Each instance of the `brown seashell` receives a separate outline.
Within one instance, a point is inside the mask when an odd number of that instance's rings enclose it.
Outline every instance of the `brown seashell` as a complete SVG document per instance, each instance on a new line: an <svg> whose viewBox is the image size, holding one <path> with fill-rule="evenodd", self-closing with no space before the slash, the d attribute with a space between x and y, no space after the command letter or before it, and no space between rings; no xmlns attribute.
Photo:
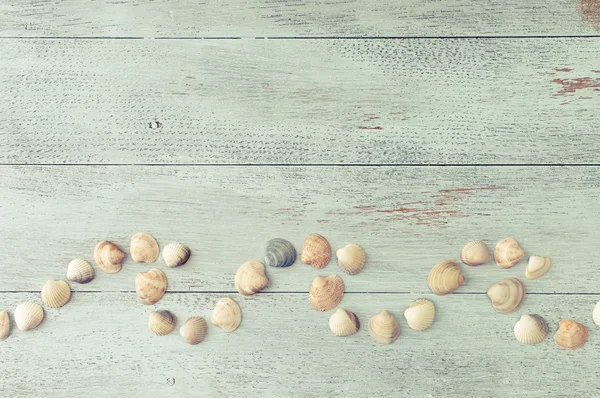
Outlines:
<svg viewBox="0 0 600 398"><path fill-rule="evenodd" d="M5 311L1 311L0 314L0 341L5 340L10 334L10 320L7 312Z"/></svg>
<svg viewBox="0 0 600 398"><path fill-rule="evenodd" d="M198 344L203 341L207 333L207 326L206 322L203 318L198 316L194 316L189 318L180 329L180 334L183 339L189 344L193 345Z"/></svg>
<svg viewBox="0 0 600 398"><path fill-rule="evenodd" d="M230 298L224 297L219 300L212 312L210 320L212 324L219 327L226 332L232 332L237 329L241 322L242 316L240 307L235 301Z"/></svg>
<svg viewBox="0 0 600 398"><path fill-rule="evenodd" d="M435 309L434 305L430 300L424 299L418 299L410 304L408 308L405 310L404 315L409 326L412 330L422 331L430 327L433 322L435 314Z"/></svg>
<svg viewBox="0 0 600 398"><path fill-rule="evenodd" d="M337 250L336 254L338 258L338 264L342 270L346 273L350 275L355 275L362 271L365 263L365 253L363 249L359 246L354 244L350 244L338 250Z"/></svg>
<svg viewBox="0 0 600 398"><path fill-rule="evenodd" d="M331 249L328 241L322 236L318 234L311 234L306 237L303 245L300 256L301 261L305 264L311 265L314 268L321 269L329 263L331 255Z"/></svg>
<svg viewBox="0 0 600 398"><path fill-rule="evenodd" d="M464 246L461 252L461 261L465 264L471 266L475 266L485 264L489 259L489 255L487 246L483 242L479 241L473 241Z"/></svg>
<svg viewBox="0 0 600 398"><path fill-rule="evenodd" d="M106 273L118 273L121 269L121 263L123 262L125 255L117 246L112 243L108 241L102 241L95 247L94 254L94 259L99 268Z"/></svg>
<svg viewBox="0 0 600 398"><path fill-rule="evenodd" d="M517 310L525 298L525 287L519 279L515 278L510 278L499 281L488 289L487 294L491 300L492 305L497 312L503 314L511 313Z"/></svg>
<svg viewBox="0 0 600 398"><path fill-rule="evenodd" d="M141 303L147 305L152 305L159 301L165 293L167 288L167 279L165 274L159 269L151 269L150 271L138 273L135 280L136 293Z"/></svg>
<svg viewBox="0 0 600 398"><path fill-rule="evenodd" d="M551 261L549 257L535 256L530 256L528 263L526 267L526 279L531 280L537 279L546 273L549 269L551 265Z"/></svg>
<svg viewBox="0 0 600 398"><path fill-rule="evenodd" d="M86 261L82 259L78 258L71 261L68 266L67 271L67 279L75 282L84 284L89 282L95 278L95 272L93 266Z"/></svg>
<svg viewBox="0 0 600 398"><path fill-rule="evenodd" d="M136 234L131 238L130 253L132 259L137 263L154 263L157 259L159 255L159 246L156 240L150 234L141 232Z"/></svg>
<svg viewBox="0 0 600 398"><path fill-rule="evenodd" d="M191 253L190 249L186 246L182 244L178 243L171 243L164 247L162 255L165 262L168 267L177 267L182 265L186 263L190 257Z"/></svg>
<svg viewBox="0 0 600 398"><path fill-rule="evenodd" d="M330 329L334 334L338 336L343 337L349 336L354 334L358 331L360 326L359 321L355 314L349 311L342 308L338 308L338 310L332 314L329 320L329 325Z"/></svg>
<svg viewBox="0 0 600 398"><path fill-rule="evenodd" d="M517 264L524 256L524 251L520 247L518 243L515 239L511 238L506 238L497 243L494 252L494 259L497 265L501 268L505 269L510 268Z"/></svg>
<svg viewBox="0 0 600 398"><path fill-rule="evenodd" d="M459 264L452 260L445 260L433 266L428 276L428 286L431 292L437 295L444 295L454 291L464 283L464 277L461 273Z"/></svg>
<svg viewBox="0 0 600 398"><path fill-rule="evenodd" d="M344 292L344 284L341 278L336 275L331 275L326 277L319 276L315 277L309 291L309 303L312 308L318 311L324 312L332 309L337 306L342 299Z"/></svg>
<svg viewBox="0 0 600 398"><path fill-rule="evenodd" d="M399 326L391 313L386 310L382 310L380 313L370 318L368 325L369 333L374 340L382 344L389 344L395 341L399 335Z"/></svg>
<svg viewBox="0 0 600 398"><path fill-rule="evenodd" d="M43 309L39 304L31 302L24 302L17 306L14 312L14 319L17 326L21 331L25 331L36 328L42 321L44 317L44 313Z"/></svg>
<svg viewBox="0 0 600 398"><path fill-rule="evenodd" d="M71 295L71 291L69 285L65 281L59 280L48 280L42 289L41 294L42 300L47 307L54 308L59 308L65 305L69 300Z"/></svg>
<svg viewBox="0 0 600 398"><path fill-rule="evenodd" d="M176 325L176 318L170 311L164 310L159 311L154 311L149 314L149 320L148 325L151 332L158 336L163 336L168 334L172 332Z"/></svg>
<svg viewBox="0 0 600 398"><path fill-rule="evenodd" d="M588 331L585 326L572 320L562 320L559 322L559 326L554 336L554 340L557 346L563 349L573 350L583 346L586 342L588 337Z"/></svg>
<svg viewBox="0 0 600 398"><path fill-rule="evenodd" d="M544 340L548 332L547 324L543 318L537 315L530 315L524 314L515 325L514 332L515 337L520 343L529 345L533 344L537 344Z"/></svg>
<svg viewBox="0 0 600 398"><path fill-rule="evenodd" d="M265 266L261 263L257 261L249 261L242 264L236 273L235 278L235 286L239 293L246 296L252 295L264 289L269 284L269 280L266 274Z"/></svg>

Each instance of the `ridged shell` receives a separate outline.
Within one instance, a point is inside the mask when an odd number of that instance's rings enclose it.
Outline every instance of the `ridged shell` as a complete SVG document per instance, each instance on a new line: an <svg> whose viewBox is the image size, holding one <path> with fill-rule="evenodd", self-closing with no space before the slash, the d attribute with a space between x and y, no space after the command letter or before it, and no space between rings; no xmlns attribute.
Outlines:
<svg viewBox="0 0 600 398"><path fill-rule="evenodd" d="M1 311L0 314L0 341L5 340L10 334L10 320L7 312L5 311Z"/></svg>
<svg viewBox="0 0 600 398"><path fill-rule="evenodd" d="M365 253L363 249L359 246L355 244L350 244L342 248L337 250L336 255L338 259L338 264L342 270L346 273L350 275L355 275L362 271L365 263Z"/></svg>
<svg viewBox="0 0 600 398"><path fill-rule="evenodd" d="M535 256L530 256L528 263L526 267L526 279L531 280L537 279L546 273L549 269L551 265L551 261L549 257Z"/></svg>
<svg viewBox="0 0 600 398"><path fill-rule="evenodd" d="M82 259L78 258L71 261L68 266L67 271L67 279L75 282L84 284L89 282L95 278L95 272L93 266L86 261Z"/></svg>
<svg viewBox="0 0 600 398"><path fill-rule="evenodd" d="M320 276L315 277L309 291L309 303L312 308L318 311L324 312L332 309L337 306L343 297L344 291L344 284L341 278L336 275L331 275L326 277Z"/></svg>
<svg viewBox="0 0 600 398"><path fill-rule="evenodd" d="M424 299L418 299L410 304L408 308L404 312L404 317L406 318L408 325L414 330L421 331L430 327L433 322L435 315L435 309L434 305L430 300Z"/></svg>
<svg viewBox="0 0 600 398"><path fill-rule="evenodd" d="M39 304L31 302L24 302L17 306L14 312L14 319L17 326L21 331L26 331L37 327L42 321L44 317L44 313L43 309Z"/></svg>
<svg viewBox="0 0 600 398"><path fill-rule="evenodd" d="M190 257L191 253L190 249L185 245L178 243L170 243L163 248L163 254L162 252L163 259L168 267L177 267L182 265L186 263Z"/></svg>
<svg viewBox="0 0 600 398"><path fill-rule="evenodd" d="M305 264L311 265L314 268L321 269L329 263L331 255L331 249L328 241L322 236L318 234L311 234L306 237L303 245L300 256L301 261Z"/></svg>
<svg viewBox="0 0 600 398"><path fill-rule="evenodd" d="M346 310L342 308L338 308L337 311L332 314L329 320L329 327L332 332L336 335L342 337L350 336L354 334L358 331L360 326L359 321L355 314L350 311Z"/></svg>
<svg viewBox="0 0 600 398"><path fill-rule="evenodd" d="M42 300L47 307L54 308L59 308L65 305L69 300L71 295L71 291L69 285L65 281L59 280L49 280L42 288L41 292L41 296Z"/></svg>
<svg viewBox="0 0 600 398"><path fill-rule="evenodd" d="M368 325L369 333L374 340L382 344L389 344L395 341L399 335L399 327L392 314L383 309L380 313L370 318Z"/></svg>
<svg viewBox="0 0 600 398"><path fill-rule="evenodd" d="M106 273L118 273L121 269L121 263L123 262L125 255L118 247L111 242L107 241L102 241L95 247L94 254L94 259L99 268Z"/></svg>
<svg viewBox="0 0 600 398"><path fill-rule="evenodd" d="M211 318L210 319L212 324L219 327L226 332L232 332L237 329L241 322L242 316L240 307L235 301L230 298L224 297L219 300L216 305L211 314Z"/></svg>
<svg viewBox="0 0 600 398"><path fill-rule="evenodd" d="M246 296L252 295L268 286L269 280L266 274L265 266L261 263L257 261L248 261L241 265L235 276L235 286L239 293Z"/></svg>
<svg viewBox="0 0 600 398"><path fill-rule="evenodd" d="M154 334L158 336L163 336L168 334L172 332L176 325L176 318L170 311L164 310L159 311L154 311L149 314L149 319L148 326L150 331Z"/></svg>
<svg viewBox="0 0 600 398"><path fill-rule="evenodd" d="M206 322L203 318L198 316L194 316L189 318L180 329L180 334L183 339L189 344L193 345L198 344L203 341L207 333L207 326Z"/></svg>
<svg viewBox="0 0 600 398"><path fill-rule="evenodd" d="M152 305L159 301L163 296L167 288L167 279L165 274L159 269L151 269L150 271L138 273L135 280L136 293L141 303L147 305Z"/></svg>
<svg viewBox="0 0 600 398"><path fill-rule="evenodd" d="M487 294L491 301L492 305L497 312L503 314L511 313L517 310L525 298L525 287L519 279L515 278L510 278L499 281L488 289Z"/></svg>
<svg viewBox="0 0 600 398"><path fill-rule="evenodd" d="M583 325L572 320L560 320L558 328L554 335L554 340L557 346L563 349L572 350L576 349L582 346L586 343L588 336L587 328Z"/></svg>
<svg viewBox="0 0 600 398"><path fill-rule="evenodd" d="M523 314L514 327L514 333L515 337L520 343L529 345L533 344L537 344L544 340L548 332L548 328L544 319L537 315L531 315Z"/></svg>
<svg viewBox="0 0 600 398"><path fill-rule="evenodd" d="M596 325L600 327L600 300L595 306L593 310L593 320Z"/></svg>
<svg viewBox="0 0 600 398"><path fill-rule="evenodd" d="M295 262L297 254L295 249L292 243L284 239L276 238L268 241L265 250L265 265L273 267L286 267L291 266Z"/></svg>
<svg viewBox="0 0 600 398"><path fill-rule="evenodd" d="M506 238L497 243L494 252L494 259L497 265L501 268L505 269L510 268L517 264L522 259L524 255L524 251L520 247L518 243L515 239L511 238Z"/></svg>
<svg viewBox="0 0 600 398"><path fill-rule="evenodd" d="M428 276L428 286L431 292L437 295L444 295L454 291L464 283L464 277L461 273L459 264L452 260L445 260L433 266Z"/></svg>
<svg viewBox="0 0 600 398"><path fill-rule="evenodd" d="M136 234L131 238L130 253L132 259L137 263L152 263L156 261L159 255L159 246L154 237L147 233L141 232Z"/></svg>
<svg viewBox="0 0 600 398"><path fill-rule="evenodd" d="M473 241L465 245L461 252L461 261L465 264L471 266L475 266L485 264L489 259L489 254L487 246L483 242L479 241Z"/></svg>

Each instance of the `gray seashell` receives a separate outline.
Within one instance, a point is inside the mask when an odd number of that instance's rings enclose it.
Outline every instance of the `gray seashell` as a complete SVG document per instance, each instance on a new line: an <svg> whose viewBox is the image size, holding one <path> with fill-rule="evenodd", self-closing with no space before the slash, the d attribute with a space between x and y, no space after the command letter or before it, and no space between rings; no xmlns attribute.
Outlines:
<svg viewBox="0 0 600 398"><path fill-rule="evenodd" d="M293 245L287 240L279 238L276 238L269 241L267 244L265 252L265 264L272 267L287 267L291 265L295 262L297 254Z"/></svg>

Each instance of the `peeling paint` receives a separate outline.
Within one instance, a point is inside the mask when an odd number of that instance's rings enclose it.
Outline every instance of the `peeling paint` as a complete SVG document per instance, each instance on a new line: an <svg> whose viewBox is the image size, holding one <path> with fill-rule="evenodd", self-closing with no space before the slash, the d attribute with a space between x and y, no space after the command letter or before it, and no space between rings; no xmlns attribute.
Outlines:
<svg viewBox="0 0 600 398"><path fill-rule="evenodd" d="M554 96L562 96L575 93L576 91L586 89L591 89L595 91L600 91L600 78L581 77L583 78L565 79L556 79L552 80L553 83L560 84L561 88L558 93L554 94Z"/></svg>

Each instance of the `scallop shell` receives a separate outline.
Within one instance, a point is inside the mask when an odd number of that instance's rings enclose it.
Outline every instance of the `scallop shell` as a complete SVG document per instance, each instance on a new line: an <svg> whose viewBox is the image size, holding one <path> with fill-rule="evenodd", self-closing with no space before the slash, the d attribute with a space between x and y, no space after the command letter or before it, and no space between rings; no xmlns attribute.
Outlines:
<svg viewBox="0 0 600 398"><path fill-rule="evenodd" d="M24 302L17 306L14 312L14 319L17 326L21 331L26 331L37 327L42 321L44 317L44 313L43 309L39 304L31 302Z"/></svg>
<svg viewBox="0 0 600 398"><path fill-rule="evenodd" d="M494 252L494 259L497 265L501 268L505 269L510 268L517 264L524 257L524 252L521 248L516 240L512 238L506 238L497 243Z"/></svg>
<svg viewBox="0 0 600 398"><path fill-rule="evenodd" d="M498 313L505 314L511 313L517 310L525 298L525 287L519 279L515 278L510 278L499 281L488 289L487 294L490 299L494 308Z"/></svg>
<svg viewBox="0 0 600 398"><path fill-rule="evenodd" d="M164 273L158 269L151 269L150 271L138 273L135 280L136 293L141 303L147 305L152 305L159 301L163 296L167 287L167 279Z"/></svg>
<svg viewBox="0 0 600 398"><path fill-rule="evenodd" d="M237 329L241 322L242 316L240 307L235 301L230 298L224 297L219 300L212 312L210 320L212 324L219 327L226 332L232 332Z"/></svg>
<svg viewBox="0 0 600 398"><path fill-rule="evenodd" d="M194 316L189 318L180 329L180 334L183 339L189 344L193 345L198 344L203 341L206 335L207 331L207 326L206 322L203 318L198 316Z"/></svg>
<svg viewBox="0 0 600 398"><path fill-rule="evenodd" d="M523 344L537 344L544 340L548 332L548 328L544 319L537 315L531 315L523 314L514 327L514 334L516 339Z"/></svg>
<svg viewBox="0 0 600 398"><path fill-rule="evenodd" d="M350 275L355 275L362 271L365 263L365 255L364 250L359 246L354 244L350 244L342 248L337 250L336 254L338 258L338 264L342 270L346 273Z"/></svg>
<svg viewBox="0 0 600 398"><path fill-rule="evenodd" d="M560 320L558 328L554 335L554 340L557 346L563 349L572 350L576 349L582 346L586 343L588 336L587 328L583 325L572 320Z"/></svg>
<svg viewBox="0 0 600 398"><path fill-rule="evenodd" d="M600 327L600 300L595 306L593 310L593 320L596 325Z"/></svg>
<svg viewBox="0 0 600 398"><path fill-rule="evenodd" d="M176 325L176 318L170 311L164 310L159 311L154 311L149 314L149 323L148 321L149 330L154 334L158 336L163 336L168 334L172 332Z"/></svg>
<svg viewBox="0 0 600 398"><path fill-rule="evenodd" d="M355 314L349 311L342 308L338 308L336 312L333 313L329 319L329 327L332 332L336 335L342 337L349 336L354 334L358 331L360 326L359 321Z"/></svg>
<svg viewBox="0 0 600 398"><path fill-rule="evenodd" d="M10 334L10 320L7 312L5 311L1 311L0 314L0 341L5 340Z"/></svg>
<svg viewBox="0 0 600 398"><path fill-rule="evenodd" d="M326 277L320 276L315 277L309 291L309 303L312 308L318 311L324 312L332 309L337 306L342 299L344 292L344 284L341 278L336 275L331 275Z"/></svg>
<svg viewBox="0 0 600 398"><path fill-rule="evenodd" d="M303 245L300 256L301 261L305 264L311 265L314 268L321 269L329 263L331 255L331 249L328 241L322 236L318 234L311 234L306 237Z"/></svg>
<svg viewBox="0 0 600 398"><path fill-rule="evenodd" d="M454 291L464 283L464 277L461 273L459 264L452 260L445 260L433 266L428 276L428 286L431 292L437 295L444 295Z"/></svg>
<svg viewBox="0 0 600 398"><path fill-rule="evenodd" d="M78 258L71 261L68 266L67 271L67 279L75 282L84 284L89 282L95 278L95 272L93 266L86 261L82 259Z"/></svg>
<svg viewBox="0 0 600 398"><path fill-rule="evenodd" d="M239 293L246 296L252 295L263 289L268 285L269 281L265 271L265 266L261 263L257 261L249 261L242 264L236 273L235 278L235 286Z"/></svg>
<svg viewBox="0 0 600 398"><path fill-rule="evenodd" d="M435 309L434 305L430 300L424 299L418 299L410 304L408 308L404 312L404 317L406 318L408 325L414 330L421 331L430 327L433 322L435 314Z"/></svg>
<svg viewBox="0 0 600 398"><path fill-rule="evenodd" d="M399 326L391 313L386 310L382 310L380 313L370 318L368 325L369 333L374 340L382 344L389 344L395 341L399 335Z"/></svg>
<svg viewBox="0 0 600 398"><path fill-rule="evenodd" d="M71 295L71 291L69 285L65 281L59 280L50 280L42 287L41 294L42 300L47 307L54 308L59 308L65 305L69 300Z"/></svg>
<svg viewBox="0 0 600 398"><path fill-rule="evenodd" d="M297 254L295 248L289 241L279 238L268 241L265 250L265 265L273 267L287 267L291 265L295 262Z"/></svg>
<svg viewBox="0 0 600 398"><path fill-rule="evenodd" d="M156 261L159 255L159 246L156 240L150 234L141 232L136 234L131 238L130 253L132 259L137 263L152 263Z"/></svg>
<svg viewBox="0 0 600 398"><path fill-rule="evenodd" d="M170 243L164 247L162 255L165 262L168 267L177 267L182 265L186 263L190 257L191 253L190 249L185 245L178 243Z"/></svg>
<svg viewBox="0 0 600 398"><path fill-rule="evenodd" d="M551 261L549 257L535 256L530 256L528 263L526 267L526 279L531 280L536 279L540 277L546 273L549 269L551 265Z"/></svg>
<svg viewBox="0 0 600 398"><path fill-rule="evenodd" d="M121 269L121 263L123 262L125 255L118 247L111 242L107 241L102 241L95 247L94 254L94 259L99 268L106 273L118 273Z"/></svg>
<svg viewBox="0 0 600 398"><path fill-rule="evenodd" d="M461 261L465 264L471 266L475 266L485 264L489 259L489 254L487 246L483 242L479 241L472 241L465 245L461 252Z"/></svg>

